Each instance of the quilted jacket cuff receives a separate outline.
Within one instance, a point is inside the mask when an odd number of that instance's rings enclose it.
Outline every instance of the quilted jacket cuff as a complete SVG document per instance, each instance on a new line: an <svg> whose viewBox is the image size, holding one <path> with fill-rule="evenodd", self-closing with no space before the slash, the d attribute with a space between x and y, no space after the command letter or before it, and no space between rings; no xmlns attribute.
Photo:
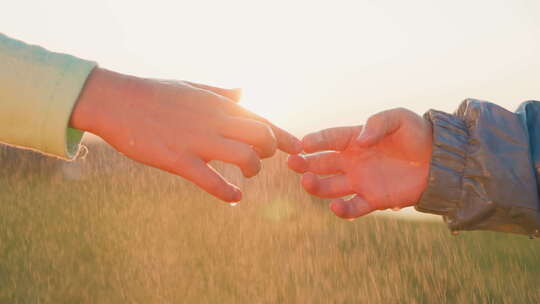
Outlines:
<svg viewBox="0 0 540 304"><path fill-rule="evenodd" d="M461 119L453 115L434 110L431 110L424 114L424 118L433 124L433 141L432 156L430 166L428 185L421 198L415 207L417 211L447 216L453 213L460 204L462 197L462 180L466 162L467 150L469 134L465 122Z"/></svg>

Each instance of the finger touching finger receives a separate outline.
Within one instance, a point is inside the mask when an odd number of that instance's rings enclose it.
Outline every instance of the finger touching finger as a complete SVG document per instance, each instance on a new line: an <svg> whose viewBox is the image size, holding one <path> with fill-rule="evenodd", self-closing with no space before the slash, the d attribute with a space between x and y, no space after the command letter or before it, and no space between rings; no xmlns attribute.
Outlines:
<svg viewBox="0 0 540 304"><path fill-rule="evenodd" d="M302 140L303 150L308 153L332 150L341 151L346 149L350 141L360 134L361 126L355 126L353 127L337 127L323 130L306 135Z"/></svg>
<svg viewBox="0 0 540 304"><path fill-rule="evenodd" d="M289 155L287 162L289 168L294 171L298 173L304 173L308 171L308 164L304 157L300 155L294 155Z"/></svg>
<svg viewBox="0 0 540 304"><path fill-rule="evenodd" d="M333 200L330 204L330 209L339 217L346 219L353 219L370 213L376 210L366 201L357 195L354 196L354 197L348 200L345 200L341 198Z"/></svg>
<svg viewBox="0 0 540 304"><path fill-rule="evenodd" d="M302 150L302 146L300 140L288 132L272 124L270 125L276 136L277 141L279 149L287 153L292 154L299 154Z"/></svg>
<svg viewBox="0 0 540 304"><path fill-rule="evenodd" d="M322 178L319 177L312 173L308 172L302 176L301 183L305 190L309 193L316 196L324 198L334 198L352 194L353 192L350 187L345 176L343 175L338 175Z"/></svg>
<svg viewBox="0 0 540 304"><path fill-rule="evenodd" d="M299 139L294 136L288 132L271 123L271 122L264 118L245 109L238 105L234 104L223 104L226 108L228 113L235 116L256 120L265 124L269 126L272 130L277 140L278 148L283 151L290 154L296 154L300 153L302 149L302 145Z"/></svg>

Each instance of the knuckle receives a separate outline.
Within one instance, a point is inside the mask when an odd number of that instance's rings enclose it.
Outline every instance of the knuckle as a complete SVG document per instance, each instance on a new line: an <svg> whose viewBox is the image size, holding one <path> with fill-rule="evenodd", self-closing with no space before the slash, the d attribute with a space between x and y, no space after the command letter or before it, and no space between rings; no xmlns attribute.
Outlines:
<svg viewBox="0 0 540 304"><path fill-rule="evenodd" d="M272 156L275 152L277 148L277 141L275 136L273 132L270 127L262 123L258 123L255 128L254 143L260 148L263 153L265 157L268 156Z"/></svg>
<svg viewBox="0 0 540 304"><path fill-rule="evenodd" d="M241 150L238 152L238 158L240 163L242 164L249 165L254 163L258 161L258 157L254 151L250 148L246 148Z"/></svg>
<svg viewBox="0 0 540 304"><path fill-rule="evenodd" d="M257 123L256 126L256 130L258 142L265 143L275 142L276 140L273 132L269 126L262 123Z"/></svg>

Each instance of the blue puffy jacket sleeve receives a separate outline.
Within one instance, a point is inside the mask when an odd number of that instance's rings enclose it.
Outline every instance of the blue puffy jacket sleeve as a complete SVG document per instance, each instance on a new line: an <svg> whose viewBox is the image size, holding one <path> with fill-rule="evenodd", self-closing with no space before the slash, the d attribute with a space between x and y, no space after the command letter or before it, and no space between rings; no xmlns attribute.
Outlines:
<svg viewBox="0 0 540 304"><path fill-rule="evenodd" d="M416 207L418 211L442 215L451 230L488 230L540 236L539 190L538 177L540 165L540 102L530 101L522 104L515 113L488 102L470 99L464 101L456 112L451 114L433 110L428 111L424 116L433 126L433 150L428 185Z"/></svg>

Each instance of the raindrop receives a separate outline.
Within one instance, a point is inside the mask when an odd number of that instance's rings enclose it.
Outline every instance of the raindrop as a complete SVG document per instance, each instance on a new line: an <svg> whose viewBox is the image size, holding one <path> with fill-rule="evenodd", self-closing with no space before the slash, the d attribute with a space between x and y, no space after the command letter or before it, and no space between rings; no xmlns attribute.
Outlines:
<svg viewBox="0 0 540 304"><path fill-rule="evenodd" d="M88 148L84 145L79 145L79 149L78 153L76 157L76 160L80 160L84 161L89 153L89 152Z"/></svg>

